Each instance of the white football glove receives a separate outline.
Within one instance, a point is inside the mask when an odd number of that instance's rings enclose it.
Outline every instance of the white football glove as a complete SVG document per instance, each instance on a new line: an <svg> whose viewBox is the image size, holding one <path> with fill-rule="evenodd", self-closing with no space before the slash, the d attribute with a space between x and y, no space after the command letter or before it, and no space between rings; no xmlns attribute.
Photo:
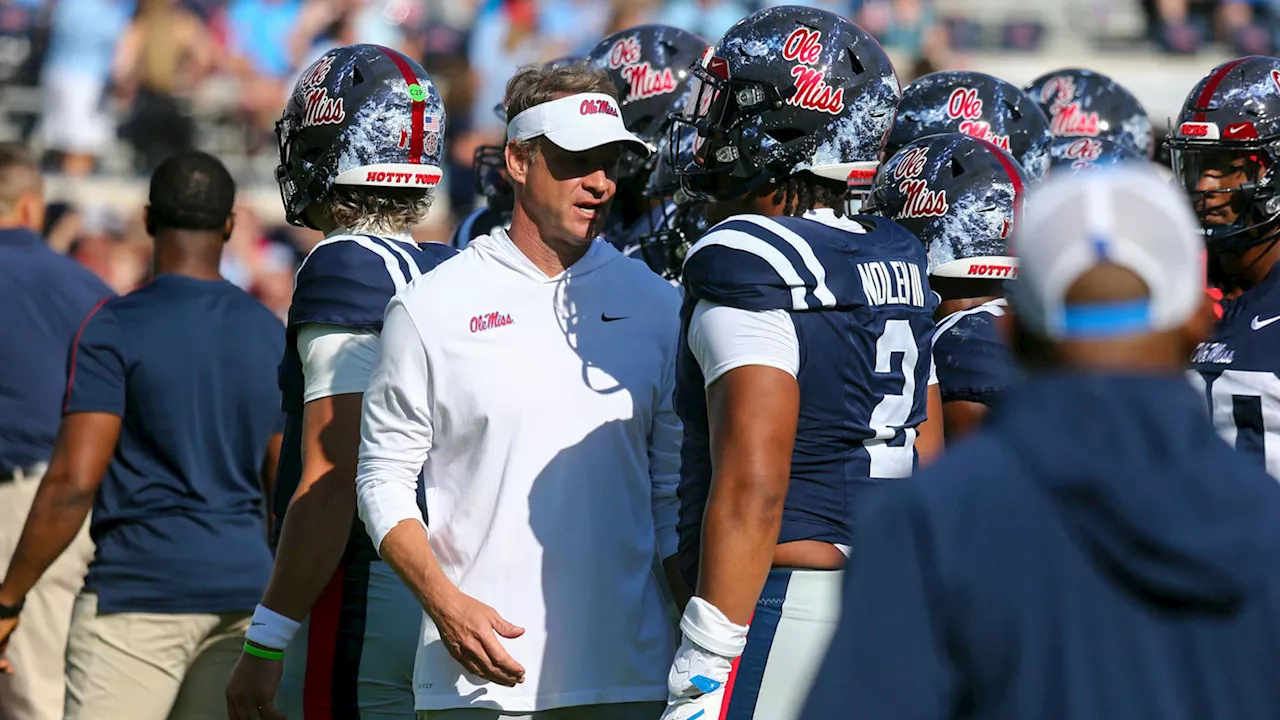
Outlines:
<svg viewBox="0 0 1280 720"><path fill-rule="evenodd" d="M680 622L683 639L669 672L668 679L669 699L661 720L719 720L724 699L725 687L729 677L733 660L740 656L745 646L748 627L732 623L715 607L701 598L693 597Z"/></svg>

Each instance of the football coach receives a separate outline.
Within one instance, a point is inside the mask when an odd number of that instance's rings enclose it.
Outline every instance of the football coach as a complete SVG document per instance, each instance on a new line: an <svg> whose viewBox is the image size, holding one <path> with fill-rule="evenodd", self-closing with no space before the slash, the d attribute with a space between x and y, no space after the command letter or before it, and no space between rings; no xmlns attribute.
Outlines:
<svg viewBox="0 0 1280 720"><path fill-rule="evenodd" d="M681 429L672 405L679 320L678 292L642 263L626 258L598 236L616 190L616 167L623 152L649 153L651 149L625 129L608 75L580 64L553 68L525 67L508 82L506 163L517 197L509 232L498 228L404 289L387 307L380 362L365 397L357 486L359 513L381 555L420 599L426 614L413 675L419 720L484 720L515 717L543 720L653 720L662 712L673 637L653 559L673 559ZM428 527L414 501L420 470L425 481Z"/></svg>

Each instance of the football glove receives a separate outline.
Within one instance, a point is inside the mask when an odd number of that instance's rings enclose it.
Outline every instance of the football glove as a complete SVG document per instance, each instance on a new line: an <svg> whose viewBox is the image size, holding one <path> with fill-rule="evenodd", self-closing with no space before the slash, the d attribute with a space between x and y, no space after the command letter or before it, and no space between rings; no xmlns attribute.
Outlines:
<svg viewBox="0 0 1280 720"><path fill-rule="evenodd" d="M725 698L725 687L731 671L733 660L740 656L745 647L748 627L732 623L714 606L699 597L693 597L679 623L684 637L668 674L669 699L662 720L719 720Z"/></svg>

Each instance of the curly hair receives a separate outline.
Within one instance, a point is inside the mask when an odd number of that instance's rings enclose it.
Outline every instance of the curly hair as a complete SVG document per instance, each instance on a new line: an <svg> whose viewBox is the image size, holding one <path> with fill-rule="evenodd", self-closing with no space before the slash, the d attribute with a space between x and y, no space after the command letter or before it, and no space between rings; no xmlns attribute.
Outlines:
<svg viewBox="0 0 1280 720"><path fill-rule="evenodd" d="M357 186L333 186L325 205L332 220L340 226L348 229L390 234L407 232L420 223L427 216L434 199L434 189L365 187Z"/></svg>
<svg viewBox="0 0 1280 720"><path fill-rule="evenodd" d="M843 217L845 213L845 201L848 189L844 182L820 177L806 171L801 171L779 181L775 188L772 199L774 203L783 205L783 211L786 216L800 216L818 207L831 208L837 217Z"/></svg>

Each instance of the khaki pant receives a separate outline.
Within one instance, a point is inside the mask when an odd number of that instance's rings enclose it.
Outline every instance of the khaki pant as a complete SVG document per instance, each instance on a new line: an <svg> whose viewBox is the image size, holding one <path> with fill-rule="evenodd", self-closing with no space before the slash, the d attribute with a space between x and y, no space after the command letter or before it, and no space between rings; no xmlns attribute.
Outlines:
<svg viewBox="0 0 1280 720"><path fill-rule="evenodd" d="M85 591L76 599L67 652L67 677L66 720L226 720L225 692L232 668L239 656L252 613L210 614L97 613L97 594Z"/></svg>
<svg viewBox="0 0 1280 720"><path fill-rule="evenodd" d="M94 551L87 520L73 542L46 572L28 595L18 628L13 634L6 654L14 663L15 675L0 676L0 720L60 720L63 715L65 683L64 660L73 605L82 585ZM7 571L41 479L40 475L23 476L0 483L0 568Z"/></svg>
<svg viewBox="0 0 1280 720"><path fill-rule="evenodd" d="M504 714L499 710L472 708L441 710L417 711L417 720L619 720L659 720L665 708L665 703L661 701L648 702L593 705L561 708L529 713Z"/></svg>

